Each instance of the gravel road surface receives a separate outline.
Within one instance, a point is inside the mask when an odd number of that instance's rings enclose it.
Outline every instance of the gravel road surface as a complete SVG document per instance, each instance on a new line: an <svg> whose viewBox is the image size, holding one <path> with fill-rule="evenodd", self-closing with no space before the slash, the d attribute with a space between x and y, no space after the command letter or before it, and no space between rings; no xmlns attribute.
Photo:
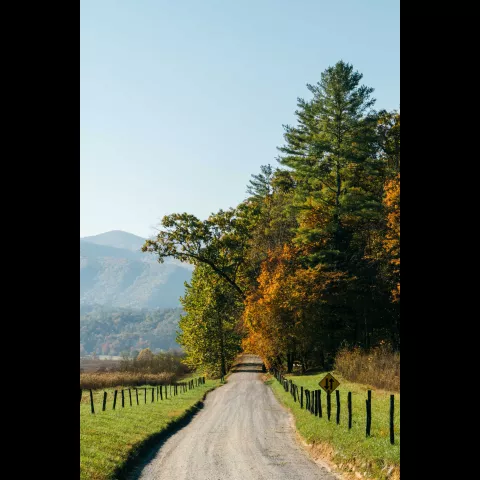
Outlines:
<svg viewBox="0 0 480 480"><path fill-rule="evenodd" d="M168 438L156 453L152 453L150 463L139 468L132 478L143 480L306 480L312 479L331 480L339 479L311 460L301 446L297 444L290 414L279 404L269 387L265 386L261 379L261 361L259 357L251 355L244 355L225 385L208 394L203 409L198 412L189 424Z"/></svg>

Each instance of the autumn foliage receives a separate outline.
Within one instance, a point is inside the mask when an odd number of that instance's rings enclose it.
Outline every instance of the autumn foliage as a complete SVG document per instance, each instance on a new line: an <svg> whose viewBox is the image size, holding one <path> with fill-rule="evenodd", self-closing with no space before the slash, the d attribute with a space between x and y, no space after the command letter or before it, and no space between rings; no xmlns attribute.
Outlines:
<svg viewBox="0 0 480 480"><path fill-rule="evenodd" d="M383 244L385 251L390 263L394 286L393 287L392 294L394 301L400 301L400 173L397 177L387 182L385 189L385 197L384 202L387 212L387 230Z"/></svg>
<svg viewBox="0 0 480 480"><path fill-rule="evenodd" d="M149 240L143 249L157 254L161 262L166 256L191 263L196 267L182 303L186 312L180 323L179 341L185 348L189 365L224 373L240 348L262 356L267 366L291 371L297 364L304 372L312 368L333 368L336 353L346 346L367 351L386 341L398 352L400 343L400 113L373 110L372 88L361 84L362 75L349 64L341 61L325 70L316 84L307 84L311 99L298 99L296 112L297 125L284 125L284 145L278 147L280 168L263 165L247 187L248 198L228 211L221 210L202 221L187 213L166 215L156 240Z"/></svg>
<svg viewBox="0 0 480 480"><path fill-rule="evenodd" d="M243 344L244 348L263 357L268 367L278 367L282 362L282 355L286 352L288 362L292 363L297 358L305 371L307 367L309 355L314 347L316 332L321 330L320 326L328 316L325 307L328 303L335 288L343 279L342 272L328 272L321 266L303 268L299 262L298 249L292 246L285 245L276 252L271 252L267 260L262 264L261 273L258 279L258 289L247 298L244 313L244 320L249 333Z"/></svg>

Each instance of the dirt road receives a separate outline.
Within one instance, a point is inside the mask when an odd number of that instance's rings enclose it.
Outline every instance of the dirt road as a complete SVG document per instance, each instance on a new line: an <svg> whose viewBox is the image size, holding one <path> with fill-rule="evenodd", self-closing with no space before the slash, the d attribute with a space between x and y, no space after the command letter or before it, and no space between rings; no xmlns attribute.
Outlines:
<svg viewBox="0 0 480 480"><path fill-rule="evenodd" d="M194 417L190 423L172 436L163 444L150 462L134 477L141 480L280 480L308 480L312 479L335 480L334 476L311 460L303 449L296 443L294 431L289 413L280 405L269 388L260 379L261 361L257 356L245 355L225 385L208 394L204 408Z"/></svg>

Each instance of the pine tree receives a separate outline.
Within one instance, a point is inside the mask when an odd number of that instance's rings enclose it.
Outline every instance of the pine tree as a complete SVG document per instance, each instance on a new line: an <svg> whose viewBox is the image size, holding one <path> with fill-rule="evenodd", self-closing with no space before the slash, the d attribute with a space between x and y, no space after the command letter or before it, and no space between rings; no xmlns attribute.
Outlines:
<svg viewBox="0 0 480 480"><path fill-rule="evenodd" d="M355 188L360 169L374 172L376 118L371 108L375 101L371 96L373 89L360 84L363 75L355 71L351 65L341 61L334 66L328 68L321 74L321 80L315 85L306 85L314 97L309 102L298 98L298 127L284 126L286 145L278 149L284 154L279 157L280 163L292 169L292 175L296 183L297 205L301 211L300 222L305 224L299 228L296 240L302 244L312 246L312 260L335 263L336 267L348 248L350 238L345 223L345 218L354 208L352 204L361 202L363 194L359 195L358 189L352 194L348 189Z"/></svg>

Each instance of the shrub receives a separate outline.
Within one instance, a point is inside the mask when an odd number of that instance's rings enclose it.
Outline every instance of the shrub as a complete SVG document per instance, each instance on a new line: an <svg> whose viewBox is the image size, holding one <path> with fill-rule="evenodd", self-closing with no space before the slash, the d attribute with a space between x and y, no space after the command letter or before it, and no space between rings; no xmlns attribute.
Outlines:
<svg viewBox="0 0 480 480"><path fill-rule="evenodd" d="M185 355L179 352L161 352L155 355L148 349L143 349L136 358L124 357L120 363L119 369L124 372L149 373L154 374L167 372L178 376L184 375L190 372L190 368L181 362Z"/></svg>
<svg viewBox="0 0 480 480"><path fill-rule="evenodd" d="M95 389L110 388L126 386L159 385L166 385L175 382L177 378L174 373L166 373L166 372L154 374L149 373L129 372L107 372L103 373L80 373L80 388L85 389Z"/></svg>
<svg viewBox="0 0 480 480"><path fill-rule="evenodd" d="M400 392L400 353L391 351L393 350L383 342L381 345L368 351L364 351L359 348L349 349L345 348L340 350L337 354L335 360L335 369L346 379L350 381L370 385L375 387L392 391Z"/></svg>

